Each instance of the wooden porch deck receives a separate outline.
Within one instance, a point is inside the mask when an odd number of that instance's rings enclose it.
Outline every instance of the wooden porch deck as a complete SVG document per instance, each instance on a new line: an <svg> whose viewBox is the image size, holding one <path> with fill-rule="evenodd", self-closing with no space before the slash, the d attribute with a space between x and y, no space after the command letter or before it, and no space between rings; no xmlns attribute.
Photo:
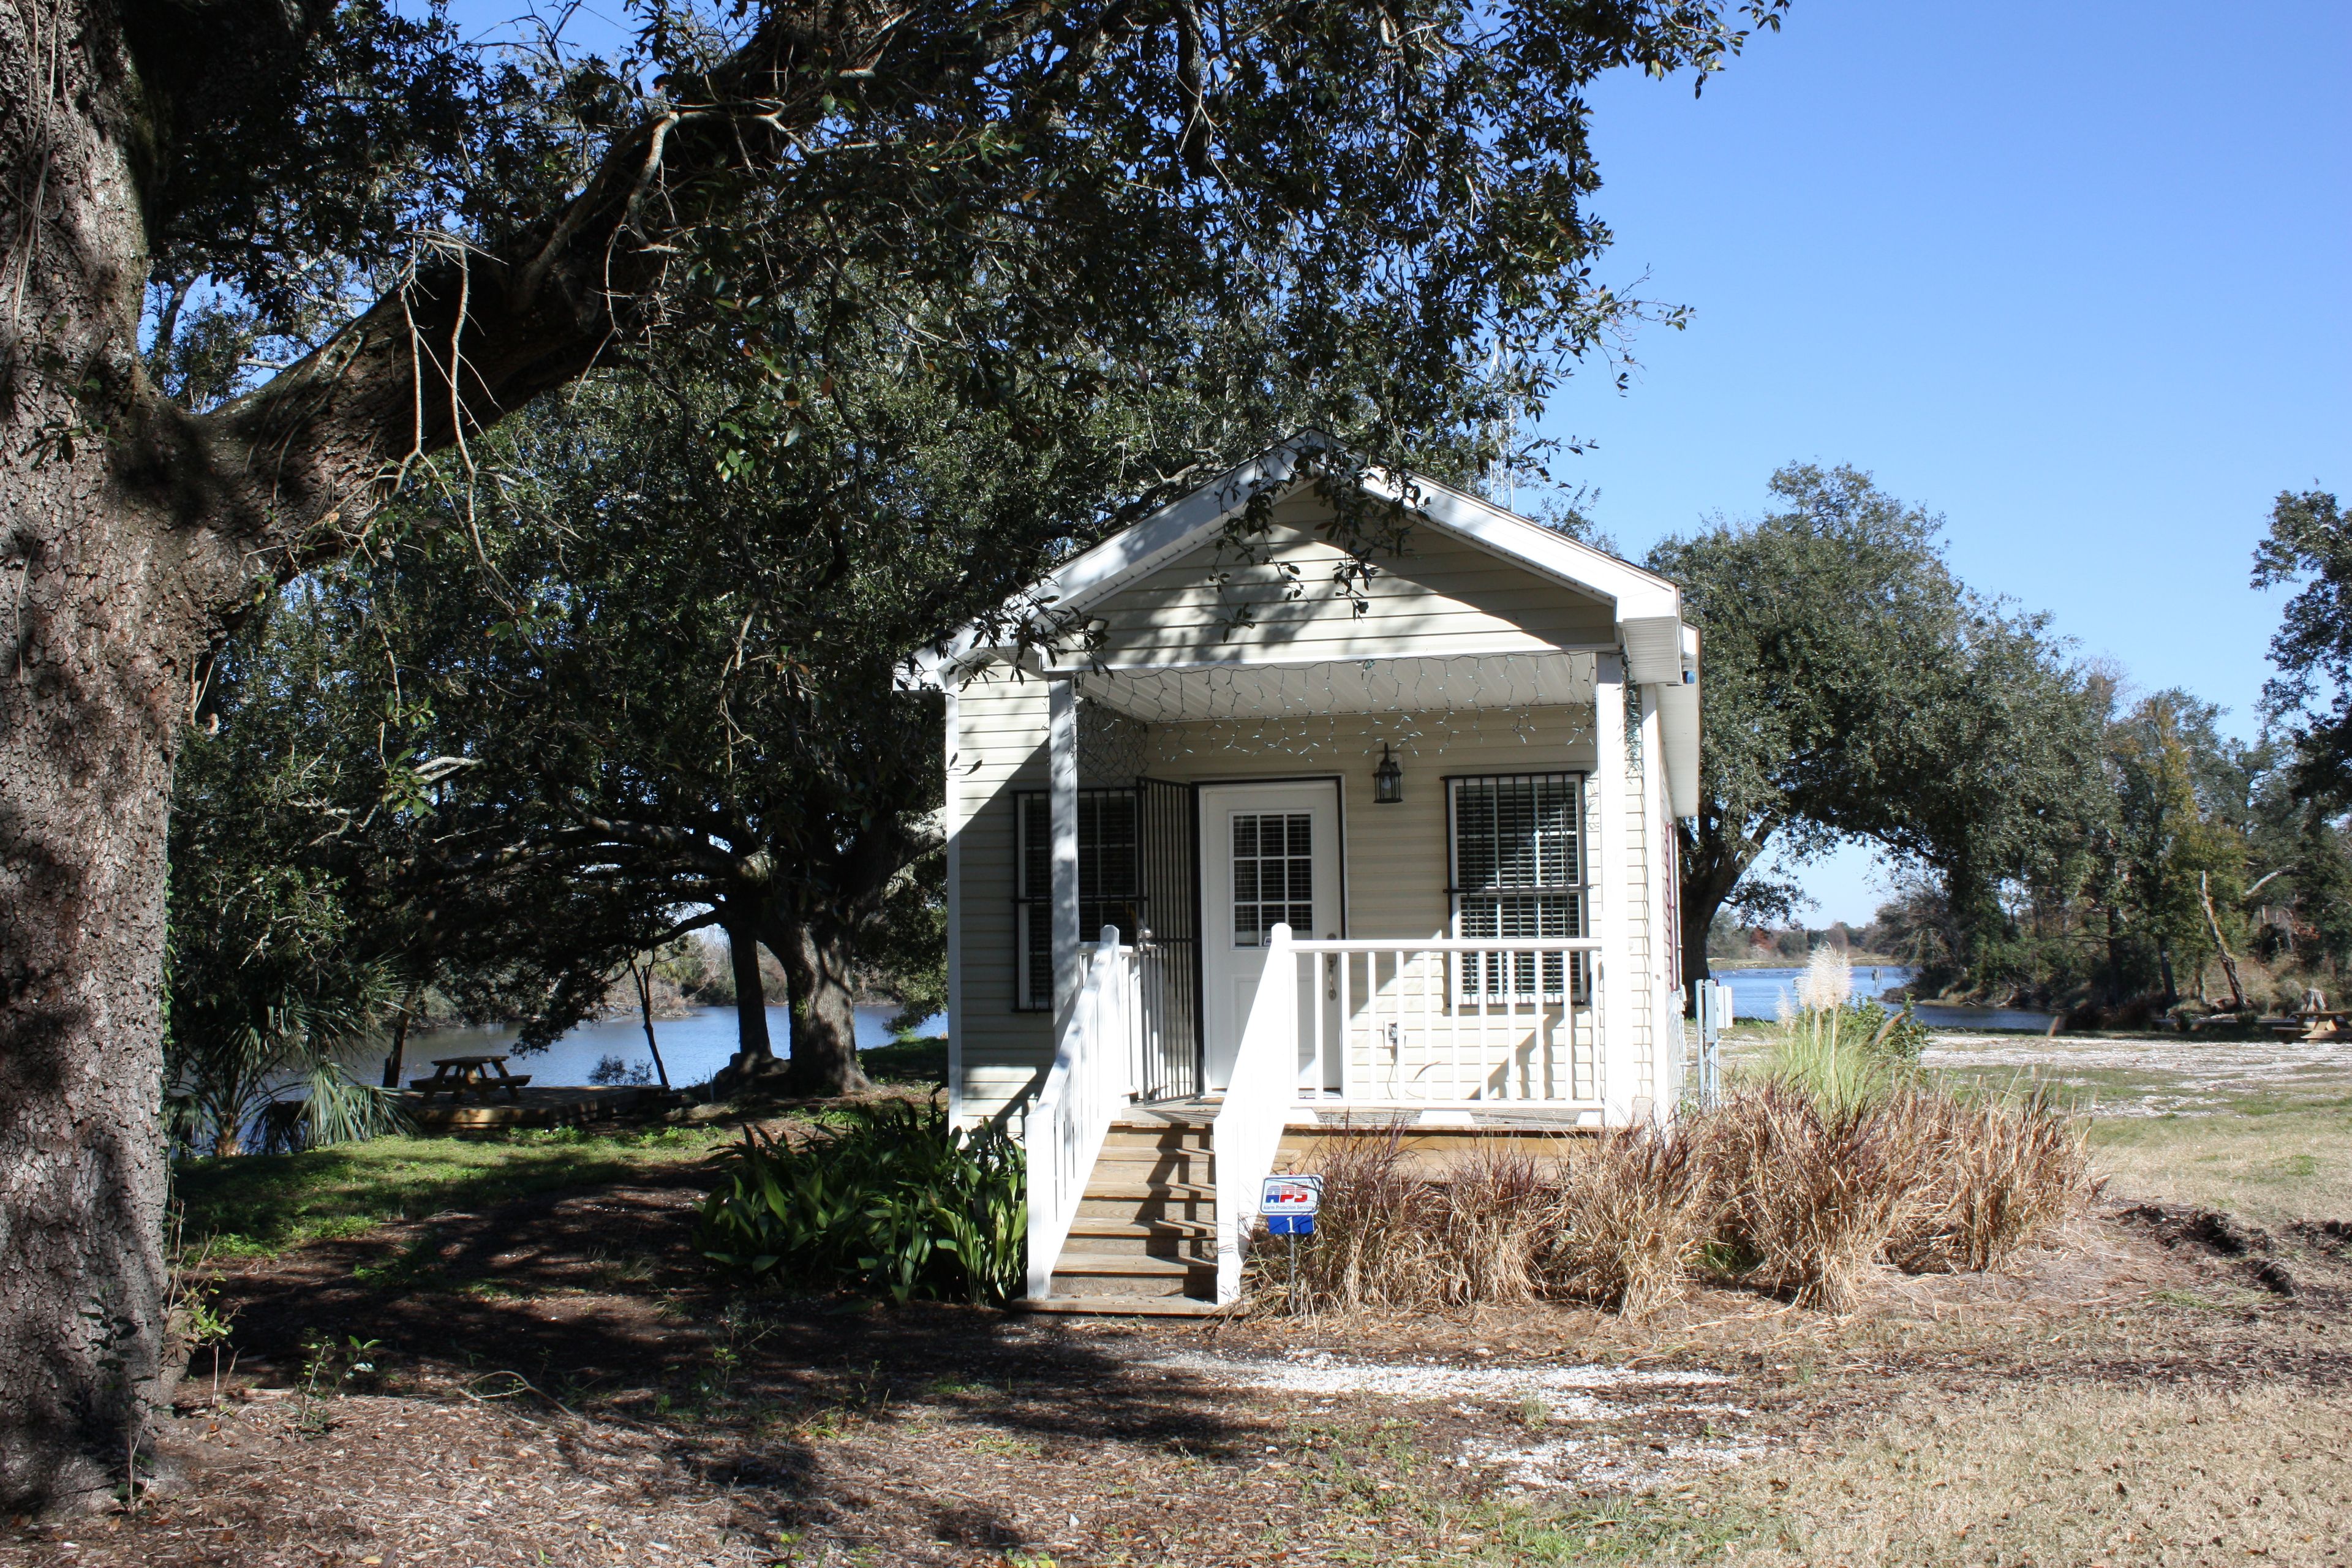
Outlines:
<svg viewBox="0 0 2352 1568"><path fill-rule="evenodd" d="M1384 1135L1394 1130L1409 1164L1417 1173L1436 1177L1464 1159L1503 1152L1555 1157L1568 1151L1569 1141L1592 1137L1601 1131L1585 1109L1517 1102L1471 1101L1410 1109L1303 1102L1295 1108L1281 1144L1277 1169L1304 1169L1318 1141L1349 1136ZM1137 1105L1122 1120L1129 1123L1155 1121L1207 1128L1222 1104L1221 1097L1211 1096Z"/></svg>

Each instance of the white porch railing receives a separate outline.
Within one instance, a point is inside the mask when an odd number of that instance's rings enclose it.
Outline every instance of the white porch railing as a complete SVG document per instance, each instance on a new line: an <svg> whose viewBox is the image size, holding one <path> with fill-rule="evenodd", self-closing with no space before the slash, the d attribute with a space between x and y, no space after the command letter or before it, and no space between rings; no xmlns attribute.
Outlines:
<svg viewBox="0 0 2352 1568"><path fill-rule="evenodd" d="M1132 1037L1140 1022L1135 950L1119 944L1118 928L1106 926L1087 957L1086 973L1060 1036L1055 1063L1025 1121L1028 1240L1027 1296L1045 1298L1110 1124L1129 1102Z"/></svg>
<svg viewBox="0 0 2352 1568"><path fill-rule="evenodd" d="M1369 1106L1504 1100L1601 1107L1607 1089L1599 978L1601 942L1596 939L1466 940L1418 941L1309 941L1292 943L1293 963L1316 966L1311 1016L1302 1018L1301 1095ZM1299 988L1295 970L1284 992L1296 997ZM1268 954L1268 989L1276 965Z"/></svg>
<svg viewBox="0 0 2352 1568"><path fill-rule="evenodd" d="M1289 925L1277 923L1270 933L1264 971L1239 1042L1222 1106L1212 1125L1212 1142L1216 1188L1216 1299L1222 1305L1240 1299L1244 1247L1256 1220L1262 1180L1271 1173L1298 1089L1299 1025L1295 963L1297 948Z"/></svg>
<svg viewBox="0 0 2352 1568"><path fill-rule="evenodd" d="M1286 1124L1302 1101L1402 1109L1465 1102L1530 1102L1600 1112L1607 1092L1597 940L1296 941L1286 924L1275 928L1213 1133L1217 1194L1217 1288L1220 1303L1239 1299L1244 1245L1255 1225L1262 1179L1272 1173Z"/></svg>

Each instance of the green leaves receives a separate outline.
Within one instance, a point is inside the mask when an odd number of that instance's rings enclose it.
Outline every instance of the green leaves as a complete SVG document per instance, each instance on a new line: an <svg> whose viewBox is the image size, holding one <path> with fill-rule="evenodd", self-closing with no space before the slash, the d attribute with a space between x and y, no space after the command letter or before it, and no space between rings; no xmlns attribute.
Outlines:
<svg viewBox="0 0 2352 1568"><path fill-rule="evenodd" d="M997 1303L1018 1292L1024 1277L1026 1237L1025 1170L1019 1144L1002 1128L952 1129L939 1107L887 1100L849 1106L846 1126L817 1135L796 1148L749 1127L698 1214L696 1246L718 1269L746 1283L837 1285L907 1300L919 1297Z"/></svg>
<svg viewBox="0 0 2352 1568"><path fill-rule="evenodd" d="M2303 720L2298 738L2304 752L2295 781L2300 793L2340 808L2352 803L2352 526L2335 494L2315 489L2304 492L2282 491L2274 501L2270 531L2254 553L2253 587L2295 586L2270 649L2279 674L2265 686L2265 705L2275 713Z"/></svg>
<svg viewBox="0 0 2352 1568"><path fill-rule="evenodd" d="M1705 689L1702 778L1706 792L1696 837L1684 836L1686 931L1702 934L1722 901L1739 902L1742 880L1770 846L1801 858L1841 838L1870 840L1939 877L1963 951L1998 934L2003 917L1998 892L2010 880L2053 880L2105 805L2097 769L2099 699L2041 621L1975 596L1950 573L1939 552L1939 520L1882 491L1859 469L1793 464L1772 477L1778 509L1755 521L1664 542L1649 558L1652 567L1684 585L1687 609L1699 626ZM1766 885L1753 902L1768 904L1785 890Z"/></svg>

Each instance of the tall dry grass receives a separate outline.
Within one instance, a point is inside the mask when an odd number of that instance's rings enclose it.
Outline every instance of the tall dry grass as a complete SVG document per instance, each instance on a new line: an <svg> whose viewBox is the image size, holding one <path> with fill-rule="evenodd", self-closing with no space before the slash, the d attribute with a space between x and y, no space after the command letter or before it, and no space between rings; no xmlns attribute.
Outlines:
<svg viewBox="0 0 2352 1568"><path fill-rule="evenodd" d="M1823 1101L1784 1081L1770 1080L1734 1096L1694 1128L1714 1194L1716 1237L1743 1264L1740 1272L1753 1282L1792 1292L1797 1304L1834 1311L1851 1310L1860 1279L1920 1201L1916 1162L1920 1152L1895 1099L1856 1108Z"/></svg>
<svg viewBox="0 0 2352 1568"><path fill-rule="evenodd" d="M1321 1140L1308 1168L1325 1183L1315 1238L1297 1252L1300 1306L1307 1310L1346 1310L1367 1307L1410 1310L1532 1300L1541 1287L1537 1260L1551 1232L1558 1182L1548 1163L1516 1154L1485 1155L1456 1167L1440 1181L1416 1173L1396 1128ZM1287 1251L1278 1244L1269 1244L1255 1256L1264 1286L1287 1293Z"/></svg>
<svg viewBox="0 0 2352 1568"><path fill-rule="evenodd" d="M1297 1254L1303 1310L1424 1310L1555 1296L1581 1299L1632 1316L1646 1315L1683 1297L1707 1254L1711 1270L1826 1311L1851 1310L1868 1271L1883 1260L1912 1273L1994 1268L2086 1201L2092 1191L2083 1126L2040 1095L1968 1100L1907 1082L1858 1102L1815 1094L1790 1080L1768 1079L1736 1090L1717 1110L1692 1114L1672 1128L1622 1128L1544 1160L1514 1153L1479 1156L1434 1179L1416 1172L1395 1127L1320 1140L1309 1167L1325 1178L1317 1237ZM1276 1246L1255 1255L1264 1300L1287 1299L1287 1256Z"/></svg>
<svg viewBox="0 0 2352 1568"><path fill-rule="evenodd" d="M1633 1317L1642 1317L1681 1298L1688 1286L1690 1262L1713 1228L1714 1206L1701 1141L1685 1132L1634 1126L1605 1133L1588 1155L1563 1168L1553 1190L1553 1235L1541 1260L1544 1278L1556 1289Z"/></svg>
<svg viewBox="0 0 2352 1568"><path fill-rule="evenodd" d="M1898 1117L1908 1142L1914 1202L1887 1239L1888 1260L1910 1273L1971 1271L1993 1268L2036 1237L2075 1212L2095 1194L2085 1122L2060 1112L2042 1088L2027 1094L1969 1101L1947 1094L1913 1092L1901 1097Z"/></svg>

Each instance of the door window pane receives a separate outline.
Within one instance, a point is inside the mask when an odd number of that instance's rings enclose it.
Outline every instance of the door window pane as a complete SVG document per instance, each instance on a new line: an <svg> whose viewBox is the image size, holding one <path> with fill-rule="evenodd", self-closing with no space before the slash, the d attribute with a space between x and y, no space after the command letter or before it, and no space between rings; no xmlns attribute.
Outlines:
<svg viewBox="0 0 2352 1568"><path fill-rule="evenodd" d="M1232 819L1233 942L1235 947L1265 946L1276 923L1288 923L1295 931L1311 932L1314 921L1312 813L1236 814Z"/></svg>

